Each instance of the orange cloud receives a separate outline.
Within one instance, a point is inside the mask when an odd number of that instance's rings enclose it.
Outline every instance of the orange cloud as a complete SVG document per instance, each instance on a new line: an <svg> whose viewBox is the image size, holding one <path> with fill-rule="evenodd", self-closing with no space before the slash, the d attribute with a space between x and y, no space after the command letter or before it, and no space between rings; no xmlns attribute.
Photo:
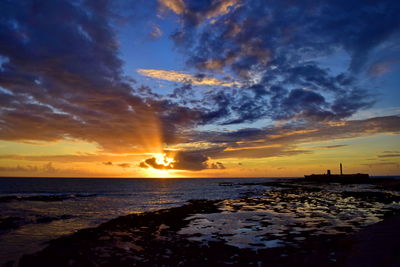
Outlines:
<svg viewBox="0 0 400 267"><path fill-rule="evenodd" d="M195 75L187 74L182 72L174 71L163 70L151 69L138 69L137 72L144 76L162 80L177 82L182 82L190 83L196 85L206 85L229 86L233 86L240 84L236 82L230 82L224 81L211 77L206 77L200 78L193 76Z"/></svg>
<svg viewBox="0 0 400 267"><path fill-rule="evenodd" d="M209 19L224 15L230 12L231 8L236 8L240 5L239 0L228 0L216 1L210 5L210 6L204 13L200 14L200 12L194 12L187 8L183 0L158 0L162 11L166 9L174 12L179 15L186 14L190 14L191 16L195 16L199 17L201 14L203 18Z"/></svg>
<svg viewBox="0 0 400 267"><path fill-rule="evenodd" d="M183 1L184 0L159 0L159 4L165 8L169 9L177 14L181 14L184 13L185 9L185 5Z"/></svg>
<svg viewBox="0 0 400 267"><path fill-rule="evenodd" d="M245 150L256 149L273 148L280 147L283 145L279 144L271 144L269 145L254 146L238 147L229 147L224 150L225 151L236 151Z"/></svg>

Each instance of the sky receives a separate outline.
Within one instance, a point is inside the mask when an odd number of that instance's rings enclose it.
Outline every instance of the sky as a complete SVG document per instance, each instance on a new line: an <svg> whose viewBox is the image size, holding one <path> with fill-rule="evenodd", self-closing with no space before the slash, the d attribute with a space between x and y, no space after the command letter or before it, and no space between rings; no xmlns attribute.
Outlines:
<svg viewBox="0 0 400 267"><path fill-rule="evenodd" d="M400 2L396 0L377 1L369 0L286 0L278 1L250 0L33 0L2 0L0 4L0 176L49 177L297 177L312 173L339 172L339 162L343 163L345 173L368 173L372 175L400 175Z"/></svg>

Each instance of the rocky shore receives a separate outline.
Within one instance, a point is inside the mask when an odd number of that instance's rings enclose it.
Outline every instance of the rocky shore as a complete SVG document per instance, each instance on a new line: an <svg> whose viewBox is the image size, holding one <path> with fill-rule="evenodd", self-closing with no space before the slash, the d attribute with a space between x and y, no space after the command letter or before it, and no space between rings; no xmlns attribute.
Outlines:
<svg viewBox="0 0 400 267"><path fill-rule="evenodd" d="M382 181L366 185L317 184L294 181L282 183L265 183L266 191L256 195L248 195L238 199L224 200L194 200L180 207L120 217L105 223L95 228L80 230L74 234L51 241L45 249L32 255L24 255L19 262L19 266L208 266L232 265L237 266L355 266L360 262L364 266L398 266L400 262L397 243L400 236L400 195L398 191L399 181Z"/></svg>

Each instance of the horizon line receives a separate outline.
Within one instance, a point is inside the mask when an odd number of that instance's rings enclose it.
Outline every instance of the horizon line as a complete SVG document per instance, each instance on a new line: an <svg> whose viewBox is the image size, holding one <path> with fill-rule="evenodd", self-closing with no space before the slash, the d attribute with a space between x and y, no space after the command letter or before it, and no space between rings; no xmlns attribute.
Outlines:
<svg viewBox="0 0 400 267"><path fill-rule="evenodd" d="M231 177L94 177L96 176L88 177L72 177L64 176L66 177L52 176L54 177L48 176L39 176L35 177L29 176L0 176L0 179L9 178L29 178L31 179L38 178L59 179L57 178L66 179L229 179L258 178L260 179L264 178L285 179L301 179L305 177L303 176L287 176L273 177L263 176L265 177L259 176L253 176ZM373 175L375 176L370 175L370 178L389 177L400 177L400 173L396 175Z"/></svg>

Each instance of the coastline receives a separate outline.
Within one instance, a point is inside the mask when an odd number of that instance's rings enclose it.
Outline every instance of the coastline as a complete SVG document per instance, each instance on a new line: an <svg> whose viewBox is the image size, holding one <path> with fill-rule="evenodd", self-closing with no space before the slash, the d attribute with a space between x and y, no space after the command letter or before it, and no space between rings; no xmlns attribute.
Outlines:
<svg viewBox="0 0 400 267"><path fill-rule="evenodd" d="M19 266L101 266L116 265L120 266L143 265L189 266L222 265L314 266L323 264L330 266L354 266L353 261L358 258L368 263L369 251L376 250L379 256L374 256L375 261L380 259L400 263L399 259L393 249L400 231L396 226L400 220L400 209L392 204L400 202L400 196L396 193L387 193L369 188L352 191L337 191L344 189L337 185L327 194L322 184L312 184L293 181L289 183L265 183L266 186L282 187L260 196L248 196L233 200L193 200L180 207L119 217L94 228L80 230L74 234L51 241L47 247L38 253L22 256ZM286 203L296 203L295 210L311 204L318 208L308 211L301 211L292 218L287 217L291 209ZM345 218L341 221L331 221L354 208L362 209L369 205L364 213L356 214L353 219ZM398 189L399 181L380 181L372 187L379 188ZM341 200L353 200L349 209L340 206ZM366 238L372 234L379 239ZM325 209L324 213L316 214L320 209ZM386 237L384 243L378 235ZM277 229L282 225L287 228L281 230ZM314 201L323 201L322 206ZM330 193L332 203L328 203ZM323 194L327 199L320 198ZM361 208L355 206L358 202ZM266 211L263 207L270 207Z"/></svg>

